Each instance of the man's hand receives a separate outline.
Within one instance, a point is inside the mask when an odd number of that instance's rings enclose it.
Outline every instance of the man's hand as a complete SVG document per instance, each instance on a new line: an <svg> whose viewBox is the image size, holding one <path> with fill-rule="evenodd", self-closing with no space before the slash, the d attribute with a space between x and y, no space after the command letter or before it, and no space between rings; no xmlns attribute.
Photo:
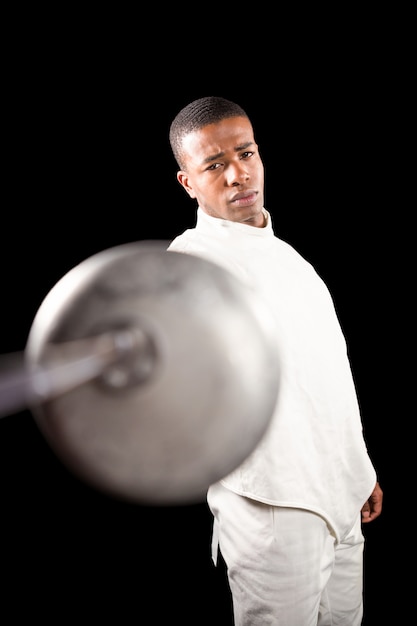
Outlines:
<svg viewBox="0 0 417 626"><path fill-rule="evenodd" d="M377 482L375 486L373 491L368 499L361 509L361 515L362 523L368 523L374 520L381 514L382 510L383 492L378 482Z"/></svg>

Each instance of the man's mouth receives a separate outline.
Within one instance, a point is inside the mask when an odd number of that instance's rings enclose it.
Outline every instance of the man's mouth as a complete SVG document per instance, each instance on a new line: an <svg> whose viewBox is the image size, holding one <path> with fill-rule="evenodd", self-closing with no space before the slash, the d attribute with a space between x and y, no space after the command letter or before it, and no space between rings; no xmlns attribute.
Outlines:
<svg viewBox="0 0 417 626"><path fill-rule="evenodd" d="M257 195L257 192L253 190L248 190L250 191L241 192L237 194L232 198L231 202L240 206L247 206L253 204L256 199Z"/></svg>

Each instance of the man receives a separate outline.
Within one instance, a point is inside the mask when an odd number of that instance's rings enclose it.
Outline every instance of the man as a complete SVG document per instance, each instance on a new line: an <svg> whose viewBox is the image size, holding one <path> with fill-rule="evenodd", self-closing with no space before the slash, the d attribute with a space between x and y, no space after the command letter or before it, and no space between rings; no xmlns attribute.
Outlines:
<svg viewBox="0 0 417 626"><path fill-rule="evenodd" d="M236 626L359 626L363 615L363 554L364 540L361 525L377 518L381 514L383 494L365 445L360 414L345 342L328 289L310 264L287 243L275 236L270 214L264 206L264 169L249 116L238 104L219 97L205 97L191 102L180 111L171 124L170 143L179 168L176 178L197 205L197 224L171 241L169 250L203 257L231 271L268 304L275 318L281 371L278 401L267 432L258 446L238 468L208 489L208 504L214 516L213 556L216 560L217 542L226 564Z"/></svg>

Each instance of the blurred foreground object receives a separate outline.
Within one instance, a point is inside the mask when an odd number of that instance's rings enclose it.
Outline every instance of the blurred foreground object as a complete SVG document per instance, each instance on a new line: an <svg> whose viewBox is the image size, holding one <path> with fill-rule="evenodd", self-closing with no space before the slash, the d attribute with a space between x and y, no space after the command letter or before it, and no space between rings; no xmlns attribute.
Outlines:
<svg viewBox="0 0 417 626"><path fill-rule="evenodd" d="M74 267L49 292L38 310L29 333L22 368L18 365L13 374L6 372L0 382L5 409L15 401L16 394L30 408L41 431L56 454L73 473L96 488L116 497L148 504L188 504L204 499L208 486L233 470L252 452L267 428L277 399L279 382L279 362L270 314L256 297L230 274L215 264L196 257L168 251L166 242L141 241L104 250Z"/></svg>

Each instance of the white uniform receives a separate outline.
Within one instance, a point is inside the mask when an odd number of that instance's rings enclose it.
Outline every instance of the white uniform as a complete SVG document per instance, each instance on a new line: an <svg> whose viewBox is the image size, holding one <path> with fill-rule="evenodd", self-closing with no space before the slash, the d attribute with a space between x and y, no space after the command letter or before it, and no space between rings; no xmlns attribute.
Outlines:
<svg viewBox="0 0 417 626"><path fill-rule="evenodd" d="M377 478L365 445L359 408L345 341L329 290L312 266L293 247L274 235L270 214L266 211L267 225L262 229L209 216L198 208L196 227L187 230L170 244L169 250L199 256L216 263L233 273L254 291L254 297L262 298L272 310L277 326L277 344L281 365L281 375L277 405L266 434L251 455L234 471L209 490L208 499L210 505L210 491L232 497L244 505L246 499L278 507L308 511L325 522L336 546L346 540L357 523L359 511L372 492ZM257 622L253 611L248 623L235 614L236 624L288 624L284 621L270 621L263 615ZM220 533L220 548L230 569L222 539L222 518L213 502ZM293 624L288 616L290 626L306 626L307 622ZM245 497L240 499L230 493ZM333 624L345 624L334 620Z"/></svg>

